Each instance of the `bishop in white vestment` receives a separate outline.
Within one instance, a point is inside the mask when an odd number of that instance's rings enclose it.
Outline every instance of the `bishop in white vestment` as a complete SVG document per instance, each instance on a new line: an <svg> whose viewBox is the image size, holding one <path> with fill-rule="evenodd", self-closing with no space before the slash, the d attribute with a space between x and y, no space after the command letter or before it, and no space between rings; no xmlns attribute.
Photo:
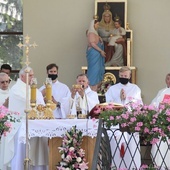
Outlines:
<svg viewBox="0 0 170 170"><path fill-rule="evenodd" d="M2 153L0 157L0 169L5 170L6 170L6 166L10 164L11 161L11 170L22 170L24 169L25 149L25 144L19 142L18 138L19 130L23 119L25 122L25 114L24 110L26 109L26 77L25 68L23 68L19 73L20 79L19 77L15 85L11 88L9 96L9 110L14 111L19 113L18 118L21 118L21 122L17 123L13 123L13 128L11 132L5 137L3 135L2 140L1 153ZM30 157L33 170L45 170L47 169L48 161L48 139L46 138L34 138L29 140L30 144L29 142L30 148ZM42 94L37 89L36 94L37 100L37 104L44 104L44 102ZM30 82L33 77L33 71L32 69L28 67L30 70L28 77L29 84ZM29 88L29 93L27 94L30 94L30 85ZM36 145L38 146L40 147L36 147Z"/></svg>

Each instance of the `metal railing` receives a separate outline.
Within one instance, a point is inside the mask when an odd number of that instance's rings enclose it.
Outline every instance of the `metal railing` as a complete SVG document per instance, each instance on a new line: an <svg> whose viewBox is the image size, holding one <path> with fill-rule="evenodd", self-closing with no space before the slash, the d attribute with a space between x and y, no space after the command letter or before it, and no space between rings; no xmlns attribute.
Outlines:
<svg viewBox="0 0 170 170"><path fill-rule="evenodd" d="M111 151L109 138L107 132L105 128L103 128L103 124L101 119L100 118L99 123L97 137L96 141L96 145L95 145L93 161L92 166L92 170L111 170Z"/></svg>
<svg viewBox="0 0 170 170"><path fill-rule="evenodd" d="M122 168L128 170L146 170L150 168L146 168L148 166L149 167L153 167L153 170L170 170L170 166L166 164L170 164L170 146L168 140L165 142L160 142L156 144L153 146L149 143L145 144L141 143L143 139L139 136L139 133L129 133L120 131L120 129L113 128L109 129L104 128L104 124L103 124L102 120L99 120L98 132L96 140L96 144L95 146L92 166L92 170L116 170ZM147 165L143 168L141 168L142 165ZM163 152L162 147L164 147L164 151ZM154 150L152 147L155 147ZM151 152L151 148L153 149ZM166 150L165 148L166 145Z"/></svg>

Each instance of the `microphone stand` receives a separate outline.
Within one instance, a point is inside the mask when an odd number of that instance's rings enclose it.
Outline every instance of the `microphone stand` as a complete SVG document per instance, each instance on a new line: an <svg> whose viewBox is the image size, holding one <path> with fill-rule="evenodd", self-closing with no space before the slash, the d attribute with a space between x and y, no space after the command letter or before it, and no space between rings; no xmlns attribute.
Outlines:
<svg viewBox="0 0 170 170"><path fill-rule="evenodd" d="M82 85L82 87L84 90L84 94L86 105L86 110L87 108L86 112L87 116L87 120L89 117L89 109L87 97L84 87L84 85Z"/></svg>

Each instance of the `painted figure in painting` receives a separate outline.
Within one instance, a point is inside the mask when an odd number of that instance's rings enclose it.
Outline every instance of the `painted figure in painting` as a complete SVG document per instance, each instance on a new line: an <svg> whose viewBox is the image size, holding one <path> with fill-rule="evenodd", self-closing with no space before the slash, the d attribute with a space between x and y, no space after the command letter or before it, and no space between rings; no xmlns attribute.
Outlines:
<svg viewBox="0 0 170 170"><path fill-rule="evenodd" d="M106 62L105 66L120 66L124 65L125 56L124 58L125 55L126 57L126 49L125 38L126 32L124 28L122 27L121 26L121 22L120 20L116 20L114 23L115 27L113 30L113 35L110 35L108 46L114 46L114 49L115 51L110 61Z"/></svg>
<svg viewBox="0 0 170 170"><path fill-rule="evenodd" d="M105 65L108 66L121 66L126 65L126 61L124 59L126 54L125 41L125 34L126 34L125 30L121 27L121 23L118 16L114 17L115 19L115 23L112 18L112 13L110 10L110 6L107 4L105 4L104 7L104 11L102 15L102 18L99 24L99 27L98 32L104 42L104 49L106 53ZM113 40L115 39L116 44L113 45Z"/></svg>

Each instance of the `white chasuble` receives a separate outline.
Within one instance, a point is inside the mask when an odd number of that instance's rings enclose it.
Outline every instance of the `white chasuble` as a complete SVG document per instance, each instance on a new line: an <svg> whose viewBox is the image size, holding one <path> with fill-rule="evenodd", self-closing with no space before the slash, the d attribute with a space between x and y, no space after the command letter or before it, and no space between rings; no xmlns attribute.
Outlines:
<svg viewBox="0 0 170 170"><path fill-rule="evenodd" d="M2 153L0 157L0 168L5 170L6 165L8 165L11 161L11 170L22 170L24 169L25 149L25 144L19 142L18 137L19 131L21 124L22 120L25 120L25 114L24 110L26 109L26 84L22 81L19 78L16 83L11 89L9 95L9 110L19 113L18 118L20 117L21 118L21 122L13 124L11 132L5 137L3 135L2 140L2 144L1 149L4 150L0 153ZM32 139L29 140L30 150L29 149L30 154L30 158L32 162L31 162L33 166L33 169L39 168L42 170L46 169L46 165L48 165L48 139L46 138L37 138L39 137ZM37 104L44 104L44 102L42 94L37 89L36 94L37 100ZM28 97L28 101L30 101L30 95ZM30 94L30 87L29 88L29 93L27 94ZM29 108L29 104L27 107Z"/></svg>

